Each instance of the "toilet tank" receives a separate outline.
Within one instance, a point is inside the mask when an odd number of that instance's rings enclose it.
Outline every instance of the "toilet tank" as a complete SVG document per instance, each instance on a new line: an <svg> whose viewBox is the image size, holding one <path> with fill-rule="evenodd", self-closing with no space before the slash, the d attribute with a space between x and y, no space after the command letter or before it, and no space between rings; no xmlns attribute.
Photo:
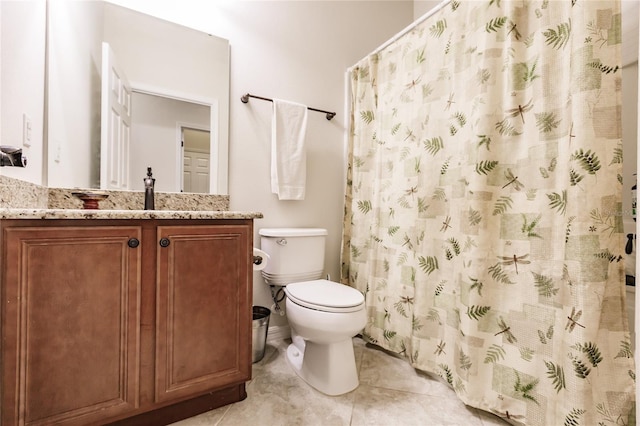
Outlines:
<svg viewBox="0 0 640 426"><path fill-rule="evenodd" d="M271 257L262 271L262 275L269 285L285 285L290 283L318 279L322 277L324 269L325 243L328 231L321 228L264 228L259 231L261 238L261 249Z"/></svg>

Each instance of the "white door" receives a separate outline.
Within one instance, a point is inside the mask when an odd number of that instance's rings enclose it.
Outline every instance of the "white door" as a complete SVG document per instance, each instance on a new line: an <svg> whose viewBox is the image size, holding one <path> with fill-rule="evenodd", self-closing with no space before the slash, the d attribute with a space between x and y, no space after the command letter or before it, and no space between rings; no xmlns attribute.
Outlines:
<svg viewBox="0 0 640 426"><path fill-rule="evenodd" d="M117 63L114 53L108 43L102 42L102 88L101 111L101 150L100 185L102 189L129 189L129 152L131 117L131 87L124 73Z"/></svg>
<svg viewBox="0 0 640 426"><path fill-rule="evenodd" d="M183 157L183 192L202 193L209 193L209 183L210 179L209 175L210 165L210 154L203 152L185 150Z"/></svg>

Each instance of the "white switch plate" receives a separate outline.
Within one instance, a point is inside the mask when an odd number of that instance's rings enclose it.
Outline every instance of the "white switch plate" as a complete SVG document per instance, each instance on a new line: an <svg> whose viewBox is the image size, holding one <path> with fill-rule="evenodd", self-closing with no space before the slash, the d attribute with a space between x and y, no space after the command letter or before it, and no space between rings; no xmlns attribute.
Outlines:
<svg viewBox="0 0 640 426"><path fill-rule="evenodd" d="M56 141L55 151L54 156L54 160L56 163L60 163L61 159L61 153L62 149L61 145L62 145L60 141Z"/></svg>
<svg viewBox="0 0 640 426"><path fill-rule="evenodd" d="M32 123L30 118L25 112L23 115L23 139L22 143L23 147L30 147L31 145L32 131Z"/></svg>

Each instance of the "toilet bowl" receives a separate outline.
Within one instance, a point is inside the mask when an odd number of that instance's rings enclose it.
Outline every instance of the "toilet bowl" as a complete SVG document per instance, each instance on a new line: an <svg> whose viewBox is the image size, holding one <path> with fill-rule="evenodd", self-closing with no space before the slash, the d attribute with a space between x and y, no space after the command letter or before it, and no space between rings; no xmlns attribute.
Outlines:
<svg viewBox="0 0 640 426"><path fill-rule="evenodd" d="M354 390L359 384L353 347L352 337L364 328L366 321L364 298L360 292L350 287L326 280L316 280L288 284L285 288L287 317L292 330L292 344L287 348L286 357L289 364L299 376L311 386L328 395L340 395Z"/></svg>

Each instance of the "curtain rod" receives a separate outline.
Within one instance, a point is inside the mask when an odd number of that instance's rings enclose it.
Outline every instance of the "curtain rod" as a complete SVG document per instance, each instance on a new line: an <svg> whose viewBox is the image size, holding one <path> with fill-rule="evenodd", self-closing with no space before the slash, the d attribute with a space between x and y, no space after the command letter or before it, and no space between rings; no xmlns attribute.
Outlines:
<svg viewBox="0 0 640 426"><path fill-rule="evenodd" d="M443 0L437 5L399 32L370 53L364 58L358 61L352 66L347 70L350 71L359 63L364 59L369 56L378 53L385 48L400 38L433 15L439 11L451 2L451 0Z"/></svg>
<svg viewBox="0 0 640 426"><path fill-rule="evenodd" d="M242 96L241 97L241 101L244 103L248 103L249 99L250 98L254 98L263 100L273 102L273 99L254 95L248 93ZM336 113L334 112L327 111L310 107L307 107L308 111L309 110L325 113L327 118L325 119L330 120L335 117Z"/></svg>

